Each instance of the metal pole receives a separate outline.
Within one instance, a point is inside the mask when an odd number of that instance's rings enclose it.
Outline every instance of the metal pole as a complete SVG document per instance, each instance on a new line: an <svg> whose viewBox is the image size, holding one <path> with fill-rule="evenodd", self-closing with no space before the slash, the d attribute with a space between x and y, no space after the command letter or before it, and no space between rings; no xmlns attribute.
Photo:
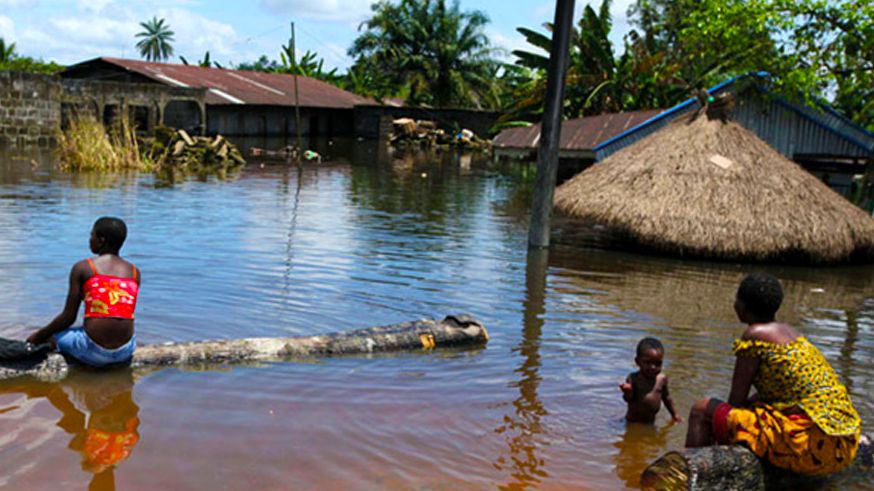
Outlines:
<svg viewBox="0 0 874 491"><path fill-rule="evenodd" d="M548 70L547 88L541 130L541 135L538 156L538 164L529 230L529 248L545 248L549 246L550 223L558 164L562 109L564 96L565 79L569 56L569 43L574 6L574 0L556 0L554 27Z"/></svg>
<svg viewBox="0 0 874 491"><path fill-rule="evenodd" d="M295 33L294 22L291 22L291 62L293 70L294 90L295 118L297 145L297 162L300 163L304 150L302 146L301 127L298 86L298 69L295 50Z"/></svg>

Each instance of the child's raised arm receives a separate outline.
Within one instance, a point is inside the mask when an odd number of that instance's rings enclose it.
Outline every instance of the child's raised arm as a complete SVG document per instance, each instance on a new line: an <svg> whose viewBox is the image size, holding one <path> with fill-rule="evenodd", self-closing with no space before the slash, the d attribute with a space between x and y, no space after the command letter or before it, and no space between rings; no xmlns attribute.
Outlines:
<svg viewBox="0 0 874 491"><path fill-rule="evenodd" d="M629 403L633 401L633 387L631 378L630 374L626 379L625 383L620 384L619 389L620 388L623 394L623 398L626 403Z"/></svg>

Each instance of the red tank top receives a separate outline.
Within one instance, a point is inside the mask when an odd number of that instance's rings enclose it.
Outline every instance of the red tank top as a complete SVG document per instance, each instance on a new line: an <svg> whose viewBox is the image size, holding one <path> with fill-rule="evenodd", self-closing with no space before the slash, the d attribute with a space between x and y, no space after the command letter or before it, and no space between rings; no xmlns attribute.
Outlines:
<svg viewBox="0 0 874 491"><path fill-rule="evenodd" d="M87 261L92 270L93 274L83 285L83 292L85 308L85 318L99 317L104 318L109 317L114 318L133 319L135 310L139 286L137 282L137 268L132 265L133 278L124 278L99 274L92 260L88 259Z"/></svg>

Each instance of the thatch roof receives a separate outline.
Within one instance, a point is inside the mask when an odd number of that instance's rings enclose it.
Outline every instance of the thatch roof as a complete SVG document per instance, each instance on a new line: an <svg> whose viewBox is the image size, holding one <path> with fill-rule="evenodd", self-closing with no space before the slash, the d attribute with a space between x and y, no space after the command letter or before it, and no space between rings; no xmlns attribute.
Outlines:
<svg viewBox="0 0 874 491"><path fill-rule="evenodd" d="M616 153L566 182L556 190L555 203L559 210L570 215L606 225L613 231L642 245L676 254L720 258L759 260L789 260L818 263L828 263L874 258L874 219L738 124L710 118L702 114L696 117L686 117Z"/></svg>

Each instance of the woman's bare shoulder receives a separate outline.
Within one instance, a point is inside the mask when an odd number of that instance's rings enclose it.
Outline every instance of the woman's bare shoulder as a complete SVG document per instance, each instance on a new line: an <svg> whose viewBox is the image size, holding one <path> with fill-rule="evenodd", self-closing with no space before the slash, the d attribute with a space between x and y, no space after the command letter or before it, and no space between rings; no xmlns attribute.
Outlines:
<svg viewBox="0 0 874 491"><path fill-rule="evenodd" d="M749 325L743 333L742 339L747 340L755 340L778 344L785 344L794 341L799 335L797 331L791 326L787 324L775 322L770 323L756 324Z"/></svg>

